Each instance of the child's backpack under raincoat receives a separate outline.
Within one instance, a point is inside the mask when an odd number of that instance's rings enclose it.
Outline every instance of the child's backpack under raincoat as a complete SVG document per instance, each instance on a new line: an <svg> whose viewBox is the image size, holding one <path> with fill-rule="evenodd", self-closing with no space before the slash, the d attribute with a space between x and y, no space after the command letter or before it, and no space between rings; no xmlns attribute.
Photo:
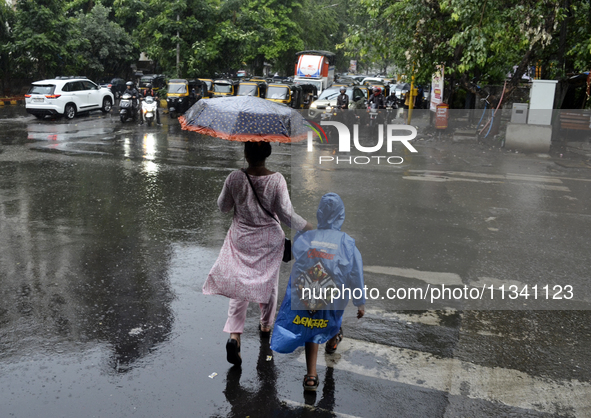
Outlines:
<svg viewBox="0 0 591 418"><path fill-rule="evenodd" d="M282 353L289 353L308 342L323 344L338 333L341 326L343 311L350 298L355 306L365 305L362 257L355 245L355 240L340 230L345 218L345 208L341 199L335 192L322 196L317 213L318 229L298 234L295 238L292 249L295 261L292 269L288 286L274 326L271 343L271 350Z"/></svg>

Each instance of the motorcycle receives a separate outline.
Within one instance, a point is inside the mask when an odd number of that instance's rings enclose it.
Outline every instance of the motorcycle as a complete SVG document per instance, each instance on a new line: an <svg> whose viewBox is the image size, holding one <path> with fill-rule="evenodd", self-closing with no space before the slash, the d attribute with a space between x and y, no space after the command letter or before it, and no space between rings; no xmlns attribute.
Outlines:
<svg viewBox="0 0 591 418"><path fill-rule="evenodd" d="M157 103L152 96L147 96L142 102L141 110L143 114L143 118L144 118L148 126L150 126L154 120L157 110Z"/></svg>
<svg viewBox="0 0 591 418"><path fill-rule="evenodd" d="M337 115L335 107L329 105L328 107L327 105L321 116L321 121L329 121L334 117Z"/></svg>
<svg viewBox="0 0 591 418"><path fill-rule="evenodd" d="M124 123L128 119L132 119L135 121L137 117L137 112L135 108L131 94L125 92L121 97L119 105L120 109L120 120Z"/></svg>
<svg viewBox="0 0 591 418"><path fill-rule="evenodd" d="M321 112L320 119L322 121L330 121L337 117L337 108L329 105L328 104L322 113ZM336 128L326 129L327 137L329 140L332 136L332 135L336 133ZM335 132L332 131L334 130Z"/></svg>

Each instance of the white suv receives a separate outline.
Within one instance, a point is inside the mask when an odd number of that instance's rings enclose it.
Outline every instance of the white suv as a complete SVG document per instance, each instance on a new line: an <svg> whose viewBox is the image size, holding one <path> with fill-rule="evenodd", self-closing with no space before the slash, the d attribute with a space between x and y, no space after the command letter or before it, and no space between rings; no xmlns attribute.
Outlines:
<svg viewBox="0 0 591 418"><path fill-rule="evenodd" d="M56 77L58 78L38 81L33 83L25 97L25 104L27 112L40 119L44 118L47 115L62 115L71 120L77 113L100 109L105 113L111 112L114 101L114 97L110 90L106 88L102 88L93 82L85 78L75 77Z"/></svg>

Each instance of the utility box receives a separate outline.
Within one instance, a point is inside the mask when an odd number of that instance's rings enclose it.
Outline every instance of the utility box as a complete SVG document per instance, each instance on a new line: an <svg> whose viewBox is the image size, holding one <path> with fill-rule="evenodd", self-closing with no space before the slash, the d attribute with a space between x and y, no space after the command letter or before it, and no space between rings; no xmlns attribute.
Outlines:
<svg viewBox="0 0 591 418"><path fill-rule="evenodd" d="M557 80L533 80L530 92L530 105L528 115L528 124L533 125L551 125L554 100Z"/></svg>
<svg viewBox="0 0 591 418"><path fill-rule="evenodd" d="M528 103L514 103L513 106L511 116L511 123L520 124L527 124L528 108Z"/></svg>

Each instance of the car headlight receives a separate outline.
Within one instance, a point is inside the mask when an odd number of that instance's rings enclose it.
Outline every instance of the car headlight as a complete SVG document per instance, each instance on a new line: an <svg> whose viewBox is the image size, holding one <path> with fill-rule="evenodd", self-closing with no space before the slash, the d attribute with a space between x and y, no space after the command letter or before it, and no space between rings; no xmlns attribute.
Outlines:
<svg viewBox="0 0 591 418"><path fill-rule="evenodd" d="M327 112L332 112L333 108L332 106L327 106L326 109Z"/></svg>
<svg viewBox="0 0 591 418"><path fill-rule="evenodd" d="M310 106L311 109L315 109L317 108L317 104L316 103L312 103Z"/></svg>

